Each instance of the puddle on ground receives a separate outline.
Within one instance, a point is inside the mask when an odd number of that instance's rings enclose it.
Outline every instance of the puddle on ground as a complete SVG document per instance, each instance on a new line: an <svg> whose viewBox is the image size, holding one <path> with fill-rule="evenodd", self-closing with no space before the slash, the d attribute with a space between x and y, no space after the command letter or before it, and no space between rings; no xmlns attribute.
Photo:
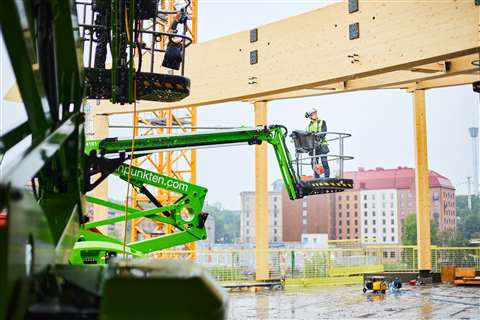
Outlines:
<svg viewBox="0 0 480 320"><path fill-rule="evenodd" d="M361 285L344 286L288 287L283 290L272 291L267 289L257 292L230 292L229 312L229 320L246 319L273 319L277 320L304 319L377 319L381 318L406 319L480 319L480 287L460 287L449 285L437 285L417 287L407 285L398 292L388 292L384 295L368 293L363 293Z"/></svg>

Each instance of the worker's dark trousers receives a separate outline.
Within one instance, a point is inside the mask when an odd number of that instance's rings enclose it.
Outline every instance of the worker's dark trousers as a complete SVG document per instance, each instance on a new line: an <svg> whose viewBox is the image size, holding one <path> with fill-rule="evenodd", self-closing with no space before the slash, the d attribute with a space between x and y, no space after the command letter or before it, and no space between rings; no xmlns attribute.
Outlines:
<svg viewBox="0 0 480 320"><path fill-rule="evenodd" d="M329 165L327 158L327 156L321 156L320 158L322 165L324 169L324 174L325 178L329 178L330 174L330 170ZM314 172L314 176L315 178L319 178L319 174L315 171L315 167L319 162L319 157L314 157L316 158L312 158L312 168ZM315 153L316 151L315 155L322 154L326 154L326 152L328 150L328 146L324 146L326 147L320 147L316 148ZM313 156L313 153L310 153L310 156Z"/></svg>

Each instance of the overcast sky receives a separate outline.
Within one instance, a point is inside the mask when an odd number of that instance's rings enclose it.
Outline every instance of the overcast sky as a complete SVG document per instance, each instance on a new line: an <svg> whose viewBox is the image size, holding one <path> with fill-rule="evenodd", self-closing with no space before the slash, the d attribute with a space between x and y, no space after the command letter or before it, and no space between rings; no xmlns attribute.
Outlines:
<svg viewBox="0 0 480 320"><path fill-rule="evenodd" d="M376 91L348 93L319 97L269 102L268 123L273 124L283 124L291 130L305 128L304 112L315 106L319 111L319 116L327 121L329 131L350 132L353 136L346 145L345 152L356 158L346 164L346 170L353 170L361 166L368 168L383 167L414 166L414 143L412 100L411 94L398 90ZM472 175L472 145L467 128L473 125L478 126L479 116L479 95L474 93L469 85L452 88L431 90L427 92L427 116L429 163L430 168L449 178L456 187L458 193L466 193L466 177ZM201 1L199 7L199 41L204 41L305 12L325 5L327 1ZM208 188L207 202L221 202L225 208L240 209L240 191L254 190L254 146L240 146L228 148L198 150L198 183ZM198 126L228 126L253 125L253 108L250 104L238 102L199 108ZM26 117L21 105L2 101L0 131L5 132ZM1 98L14 81L6 52L2 42L0 55L1 73ZM269 182L281 178L271 147L269 153ZM124 197L125 188L111 180L111 196L120 199ZM112 123L129 123L130 116L114 116ZM110 135L128 135L128 131L111 130Z"/></svg>

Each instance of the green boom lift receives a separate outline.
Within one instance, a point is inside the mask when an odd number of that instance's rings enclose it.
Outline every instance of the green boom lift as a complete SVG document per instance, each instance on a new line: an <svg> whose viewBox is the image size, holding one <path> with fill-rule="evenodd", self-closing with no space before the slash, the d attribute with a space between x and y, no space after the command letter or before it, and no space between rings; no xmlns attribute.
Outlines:
<svg viewBox="0 0 480 320"><path fill-rule="evenodd" d="M172 10L164 10L159 0L1 0L0 5L0 27L22 99L27 120L0 136L0 312L0 319L154 319L160 316L166 319L223 319L226 312L226 295L207 272L195 264L179 261L160 261L141 259L113 259L104 265L105 254L119 252L121 244L116 240L96 232L95 228L118 220L86 222L84 196L111 173L125 179L130 139L109 139L85 143L84 110L86 99L108 99L113 103L131 103L137 100L178 101L189 95L190 81L184 75L185 50L193 42L186 34L190 9L190 0ZM201 211L206 193L205 188L149 172L141 168L133 168L131 184L148 195L148 187L157 187L181 193L177 203L163 206L151 198L156 208L140 211L130 207L129 218L143 216L173 225L179 230L176 235L128 244L126 250L130 256L141 256L149 252L206 237L203 224L206 217ZM312 194L337 191L348 188L349 181L303 180L292 169L293 163L300 164L299 158L290 159L284 143L286 131L279 126L210 133L137 139L133 158L159 150L246 142L254 145L263 141L273 144L290 198L295 199ZM121 206L104 200L86 197L90 201L122 210ZM174 21L168 30L158 27L166 21ZM13 149L18 150L14 160L7 161ZM147 63L141 59L148 54L150 58ZM101 174L99 179L91 181L95 174ZM161 60L162 73L156 68ZM166 43L166 48L160 48L158 43Z"/></svg>
<svg viewBox="0 0 480 320"><path fill-rule="evenodd" d="M272 145L279 166L286 192L291 200L300 199L304 196L342 191L353 187L352 179L334 178L322 178L305 180L295 171L292 158L286 144L287 129L279 124L255 128L242 128L199 133L186 133L163 136L136 137L133 155L129 154L133 139L111 138L87 141L85 150L89 164L86 177L88 189L92 189L112 173L118 176L124 181L128 181L129 166L123 163L127 158L144 156L153 152L177 149L245 144L254 145L266 142ZM177 228L178 232L130 243L124 248L129 255L138 256L198 240L206 239L205 223L208 214L202 212L207 189L144 169L132 166L130 184L147 197L157 208L142 210L128 207L127 220L143 217L168 224ZM104 263L124 250L123 243L114 238L101 234L96 228L102 226L125 221L124 214L115 217L87 223L83 225L72 255L70 261L76 264L91 264ZM164 189L181 195L175 203L163 207L147 188L148 186ZM120 204L88 196L86 201L124 212L126 208ZM100 178L90 184L90 176L101 173ZM343 161L344 155L339 155Z"/></svg>

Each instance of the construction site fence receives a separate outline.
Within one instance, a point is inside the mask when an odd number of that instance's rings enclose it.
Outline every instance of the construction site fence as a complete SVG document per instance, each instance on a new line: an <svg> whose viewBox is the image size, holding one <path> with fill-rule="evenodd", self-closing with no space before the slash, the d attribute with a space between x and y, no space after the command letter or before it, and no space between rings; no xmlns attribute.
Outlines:
<svg viewBox="0 0 480 320"><path fill-rule="evenodd" d="M357 283L362 281L363 274L381 272L418 272L417 246L369 246L361 248L294 249L271 249L267 251L247 250L218 250L196 251L162 251L158 258L177 259L190 259L203 266L220 282L247 282L256 280L256 266L255 259L257 254L268 254L269 260L269 280L282 280L292 284L325 283ZM441 266L473 267L480 272L480 247L438 247L432 246L432 272L440 272Z"/></svg>

